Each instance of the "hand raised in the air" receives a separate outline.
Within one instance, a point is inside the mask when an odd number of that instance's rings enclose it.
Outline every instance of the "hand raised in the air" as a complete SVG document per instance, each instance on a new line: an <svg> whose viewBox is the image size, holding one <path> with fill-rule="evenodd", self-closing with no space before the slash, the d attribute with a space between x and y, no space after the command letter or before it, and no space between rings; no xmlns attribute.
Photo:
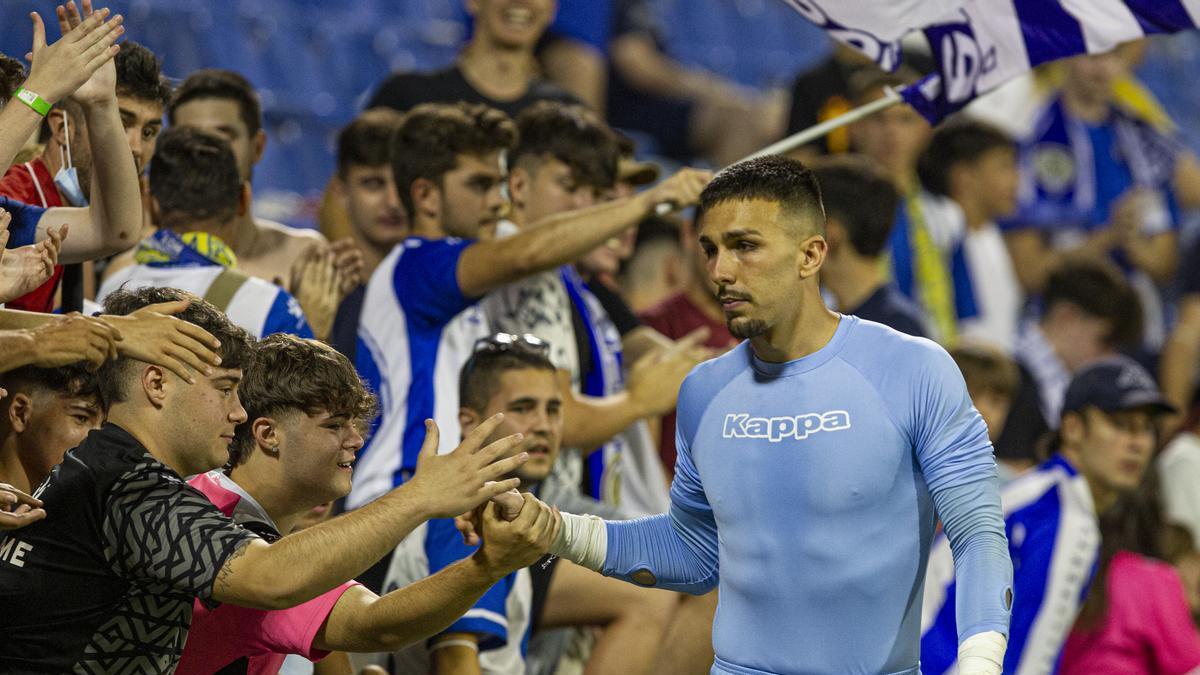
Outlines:
<svg viewBox="0 0 1200 675"><path fill-rule="evenodd" d="M72 98L85 106L116 100L116 67L114 59L108 59L102 63L88 79L72 94ZM94 14L91 0L82 0L82 14L73 0L64 5L59 5L56 9L56 14L60 28L64 37L68 35Z"/></svg>
<svg viewBox="0 0 1200 675"><path fill-rule="evenodd" d="M47 44L45 24L37 12L30 13L33 24L33 37L32 50L27 56L31 63L30 74L24 86L53 104L74 93L117 54L120 48L113 43L124 33L123 19L119 14L109 19L109 9L103 8L92 13L52 44Z"/></svg>
<svg viewBox="0 0 1200 675"><path fill-rule="evenodd" d="M642 193L638 197L646 201L650 209L658 209L660 205L666 204L670 207L667 212L676 209L685 208L697 202L701 193L714 176L713 172L705 170L686 167L681 169L655 186Z"/></svg>

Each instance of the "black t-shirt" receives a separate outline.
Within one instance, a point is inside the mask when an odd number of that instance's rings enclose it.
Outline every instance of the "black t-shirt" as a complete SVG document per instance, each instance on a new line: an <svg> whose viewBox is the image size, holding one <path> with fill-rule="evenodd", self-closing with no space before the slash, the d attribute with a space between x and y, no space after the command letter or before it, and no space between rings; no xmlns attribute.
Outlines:
<svg viewBox="0 0 1200 675"><path fill-rule="evenodd" d="M452 103L461 101L486 104L514 117L527 106L542 100L550 100L565 103L580 103L577 98L549 81L538 79L533 80L525 94L516 100L502 101L490 98L475 89L466 79L457 64L445 69L431 72L409 72L393 74L386 79L372 98L367 107L389 107L404 112L422 103Z"/></svg>
<svg viewBox="0 0 1200 675"><path fill-rule="evenodd" d="M1008 460L1030 460L1039 462L1045 459L1037 454L1040 440L1051 430L1042 413L1041 398L1036 380L1024 366L1018 364L1020 379L1005 424L995 444L995 454L997 458Z"/></svg>
<svg viewBox="0 0 1200 675"><path fill-rule="evenodd" d="M886 325L901 332L918 337L926 337L920 310L906 297L889 284L881 287L857 308L850 310L842 310L847 314L852 314L864 319Z"/></svg>
<svg viewBox="0 0 1200 675"><path fill-rule="evenodd" d="M599 302L622 337L643 324L619 295L600 282L586 282L586 286ZM581 381L586 380L595 366L587 327L582 316L575 304L570 305Z"/></svg>
<svg viewBox="0 0 1200 675"><path fill-rule="evenodd" d="M654 40L657 46L661 49L664 43L660 32L654 6L650 0L614 0L612 7L613 16L610 39L616 39L631 34L644 34Z"/></svg>
<svg viewBox="0 0 1200 675"><path fill-rule="evenodd" d="M195 598L210 604L215 579L229 556L256 537L224 516L204 495L188 485L177 473L154 458L132 435L114 424L93 432L57 466L39 492L48 515L42 521L9 533L0 546L0 672L41 673L88 672L171 673L178 662L189 630Z"/></svg>
<svg viewBox="0 0 1200 675"><path fill-rule="evenodd" d="M333 324L329 342L332 347L345 356L353 364L356 359L357 334L364 301L366 288L365 284L360 284L345 297L339 306Z"/></svg>
<svg viewBox="0 0 1200 675"><path fill-rule="evenodd" d="M586 286L598 300L622 337L623 337L643 324L640 320L620 295L601 281L587 281Z"/></svg>

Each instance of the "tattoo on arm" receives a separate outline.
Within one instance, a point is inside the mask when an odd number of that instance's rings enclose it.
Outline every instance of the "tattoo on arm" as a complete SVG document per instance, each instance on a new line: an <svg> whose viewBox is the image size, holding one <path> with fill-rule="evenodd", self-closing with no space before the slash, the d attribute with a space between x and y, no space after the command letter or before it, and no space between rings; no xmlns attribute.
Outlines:
<svg viewBox="0 0 1200 675"><path fill-rule="evenodd" d="M214 585L214 595L223 595L227 588L232 565L235 559L245 555L254 539L247 539L233 552L228 557L225 561L218 575Z"/></svg>

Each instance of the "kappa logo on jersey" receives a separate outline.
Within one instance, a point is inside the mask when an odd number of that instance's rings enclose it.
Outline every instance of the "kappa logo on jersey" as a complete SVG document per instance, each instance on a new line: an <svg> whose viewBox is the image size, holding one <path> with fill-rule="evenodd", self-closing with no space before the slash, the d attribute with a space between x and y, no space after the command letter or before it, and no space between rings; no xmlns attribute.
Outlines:
<svg viewBox="0 0 1200 675"><path fill-rule="evenodd" d="M821 413L810 413L793 416L763 417L754 417L744 413L732 413L726 415L723 431L723 438L739 438L768 439L771 443L779 442L787 438L802 440L815 433L822 431L831 432L849 429L851 424L848 412L843 410L838 410Z"/></svg>

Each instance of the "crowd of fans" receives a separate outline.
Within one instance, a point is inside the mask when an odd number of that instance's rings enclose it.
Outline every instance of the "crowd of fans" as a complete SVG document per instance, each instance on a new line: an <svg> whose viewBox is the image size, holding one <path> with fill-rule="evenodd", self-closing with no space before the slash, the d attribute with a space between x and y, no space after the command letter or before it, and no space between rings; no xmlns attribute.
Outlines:
<svg viewBox="0 0 1200 675"><path fill-rule="evenodd" d="M621 520L665 512L676 459L674 401L691 368L736 346L717 297L720 273L688 214L713 174L638 161L633 136L652 135L663 155L726 165L773 140L911 82L910 72L884 73L843 47L785 94L756 94L665 57L637 2L617 2L608 60L568 34L547 34L555 3L471 0L474 34L450 69L392 74L337 139L337 167L321 206L321 233L255 217L252 175L268 141L254 85L231 70L202 70L170 83L153 52L124 37L123 19L86 2L58 7L58 40L35 13L30 65L0 56L0 461L0 651L0 671L244 672L707 673L716 591L696 597L622 583L546 554L560 531L547 505ZM941 344L954 357L995 447L1016 574L1013 636L1039 644L1050 665L1021 672L1183 673L1200 665L1200 407L1193 398L1200 358L1200 248L1182 226L1200 207L1200 166L1144 91L1131 86L1135 48L1058 63L1036 76L1046 95L1021 138L966 113L933 128L911 108L896 105L791 153L810 167L822 192L828 250L819 278L829 307ZM926 672L939 672L939 639L954 643L949 552L935 547L926 584ZM1051 565L1064 538L1078 546L1078 575Z"/></svg>

